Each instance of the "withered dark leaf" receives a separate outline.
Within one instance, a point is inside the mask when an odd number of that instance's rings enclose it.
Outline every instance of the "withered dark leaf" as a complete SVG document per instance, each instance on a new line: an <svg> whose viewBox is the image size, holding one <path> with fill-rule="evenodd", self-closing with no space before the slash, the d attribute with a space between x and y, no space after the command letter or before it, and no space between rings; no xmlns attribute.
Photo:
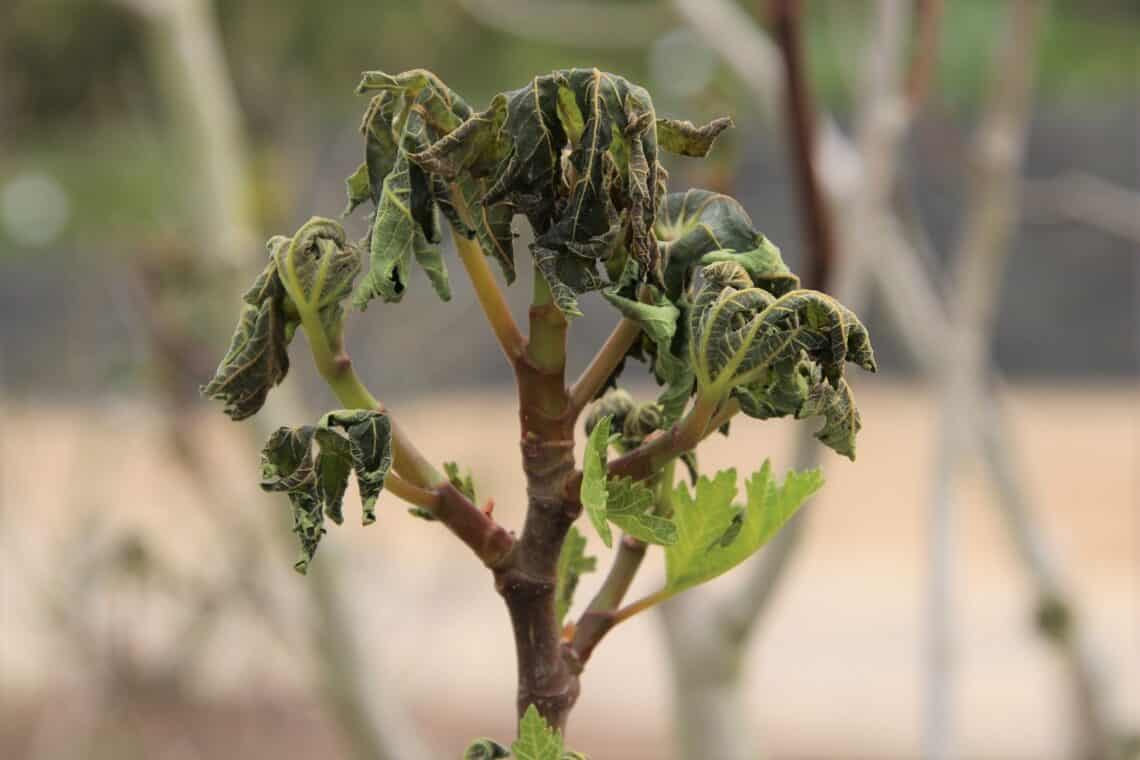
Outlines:
<svg viewBox="0 0 1140 760"><path fill-rule="evenodd" d="M737 200L727 195L699 189L691 189L683 193L673 193L666 196L657 214L655 231L660 242L664 259L666 292L669 298L675 301L689 284L693 271L705 256L714 252L740 259L739 263L751 274L755 271L754 283L776 296L798 288L799 280L785 266L776 247L752 227L752 220Z"/></svg>
<svg viewBox="0 0 1140 760"><path fill-rule="evenodd" d="M234 420L241 420L251 416L261 409L271 389L283 380L289 369L288 345L297 325L296 317L289 312L285 291L278 275L276 262L271 258L253 285L244 295L239 320L228 349L213 377L200 391L208 398L224 401L224 412Z"/></svg>

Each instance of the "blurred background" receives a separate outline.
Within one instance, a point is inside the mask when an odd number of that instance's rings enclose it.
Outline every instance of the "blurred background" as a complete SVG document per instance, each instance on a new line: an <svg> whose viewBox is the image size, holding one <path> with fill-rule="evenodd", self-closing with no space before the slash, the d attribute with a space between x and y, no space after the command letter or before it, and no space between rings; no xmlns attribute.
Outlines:
<svg viewBox="0 0 1140 760"><path fill-rule="evenodd" d="M737 122L708 159L669 162L672 190L697 185L734 193L798 272L831 250L830 288L867 318L882 372L853 378L864 421L857 463L817 452L828 482L787 541L673 609L639 617L612 632L591 662L570 727L570 745L597 758L1081 758L1129 756L1140 720L1140 392L1140 249L1140 7L1130 0L859 0L395 1L7 0L0 11L0 545L0 758L456 758L471 737L512 735L514 664L504 606L465 547L383 495L376 526L331 529L308 578L294 574L286 504L257 491L257 452L268 429L309 421L336 404L296 345L292 373L257 420L235 425L196 394L226 347L239 291L262 265L264 239L344 208L343 180L361 161L359 71L430 68L477 108L536 73L577 65L614 70L651 89L658 113L700 122L729 113ZM457 264L449 304L417 278L404 301L353 315L347 341L362 375L433 459L460 461L508 525L519 525L523 503L512 381ZM794 466L807 422L742 422L702 451L702 469ZM583 367L617 318L600 299L589 296L571 334L570 377ZM721 634L713 611L744 608L752 621L742 642ZM732 745L712 723L677 719L703 709L732 721ZM641 365L624 376L639 397L656 392ZM521 316L530 292L525 272L508 295ZM651 591L663 573L657 556L636 584ZM580 602L600 583L600 574L583 578ZM362 236L367 221L359 211L345 226Z"/></svg>

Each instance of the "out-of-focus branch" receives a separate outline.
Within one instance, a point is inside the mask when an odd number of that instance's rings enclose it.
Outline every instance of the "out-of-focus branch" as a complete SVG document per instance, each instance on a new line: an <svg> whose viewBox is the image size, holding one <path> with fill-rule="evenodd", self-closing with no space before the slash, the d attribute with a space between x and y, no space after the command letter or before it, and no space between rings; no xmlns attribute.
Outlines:
<svg viewBox="0 0 1140 760"><path fill-rule="evenodd" d="M654 2L610 3L583 2L576 0L455 0L463 9L479 22L505 33L535 41L574 47L609 48L644 48L668 31L668 18L659 13Z"/></svg>
<svg viewBox="0 0 1140 760"><path fill-rule="evenodd" d="M227 273L263 266L263 262L249 258L264 251L252 213L249 165L242 136L241 115L212 8L208 0L122 0L150 22L153 56L166 82L162 91L178 115L179 137L192 159L187 163L199 173L193 198L198 204L195 228L200 235L195 244L210 274L233 284L235 297L242 277L226 277ZM342 618L322 620L323 629L316 633L328 647L323 647L322 687L326 694L338 695L330 715L339 721L354 754L361 758L424 757L432 754L406 726L406 720L392 720L382 708L387 699L384 694L372 694L367 702L359 697L364 692L361 667L340 667L353 649L348 623ZM273 420L308 418L292 384L277 388L256 420L260 433L268 436ZM328 556L308 588L314 604L332 616L339 609L327 595L336 577ZM287 541L289 533L284 530L274 534Z"/></svg>
<svg viewBox="0 0 1140 760"><path fill-rule="evenodd" d="M924 101L936 72L938 59L941 24L944 7L944 0L917 0L915 11L915 35L906 84L906 96L909 110L912 114L916 113Z"/></svg>
<svg viewBox="0 0 1140 760"><path fill-rule="evenodd" d="M1052 179L1029 182L1025 190L1025 209L1030 221L1047 221L1052 217L1084 224L1140 245L1140 193L1096 176L1078 172L1070 172Z"/></svg>
<svg viewBox="0 0 1140 760"><path fill-rule="evenodd" d="M835 249L831 215L820 187L820 181L815 165L816 143L815 108L805 67L802 34L802 0L770 0L770 13L774 36L781 54L785 79L784 90L787 138L794 158L792 167L798 192L806 255L802 278L805 287L820 290L827 288L835 256Z"/></svg>

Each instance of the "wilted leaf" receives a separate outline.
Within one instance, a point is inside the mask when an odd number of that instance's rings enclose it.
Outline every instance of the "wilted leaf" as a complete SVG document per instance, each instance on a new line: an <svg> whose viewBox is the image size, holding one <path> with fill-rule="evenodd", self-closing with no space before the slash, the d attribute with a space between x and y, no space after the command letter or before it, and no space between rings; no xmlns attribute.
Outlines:
<svg viewBox="0 0 1140 760"><path fill-rule="evenodd" d="M630 536L645 542L657 545L669 545L677 542L677 528L670 519L652 513L655 507L653 492L646 486L629 478L622 478L608 481L607 488L606 517Z"/></svg>
<svg viewBox="0 0 1140 760"><path fill-rule="evenodd" d="M330 428L339 428L345 431L362 501L363 516L362 521L365 526L375 521L375 505L392 462L391 443L391 422L386 414L372 410L341 410L326 414L322 421L324 426Z"/></svg>
<svg viewBox="0 0 1140 760"><path fill-rule="evenodd" d="M297 231L291 239L278 235L268 242L284 287L294 307L301 313L310 312L317 315L327 334L332 335L338 330L342 317L341 303L351 292L354 280L361 267L360 253L356 247L348 242L342 225L330 219L313 217Z"/></svg>
<svg viewBox="0 0 1140 760"><path fill-rule="evenodd" d="M563 750L563 740L561 734L550 727L533 704L528 707L519 724L519 735L511 748L516 760L562 760Z"/></svg>
<svg viewBox="0 0 1140 760"><path fill-rule="evenodd" d="M398 154L392 168L383 181L369 239L370 269L354 295L354 304L363 309L372 298L379 297L388 302L400 301L408 282L413 259L424 269L441 299L450 300L450 289L440 247L441 240L430 176L408 160L407 152L427 144L426 127L422 112L412 109L406 116Z"/></svg>
<svg viewBox="0 0 1140 760"><path fill-rule="evenodd" d="M718 251L730 251L744 260L741 264L765 275L754 283L777 296L799 287L799 281L783 264L777 248L752 227L752 220L737 200L729 196L702 189L691 189L683 193L673 193L666 196L658 212L655 230L665 261L665 283L668 297L675 303L690 281L693 269L706 254Z"/></svg>
<svg viewBox="0 0 1140 760"><path fill-rule="evenodd" d="M301 573L306 572L325 530L323 522L326 515L339 525L343 519L343 498L350 473L355 470L363 504L363 523L367 525L375 521L374 506L391 463L390 442L390 424L385 414L365 410L347 410L327 413L318 426L281 427L271 436L263 449L261 457L261 486L264 490L287 493L293 508L294 531L298 536L302 552L294 567ZM314 442L318 448L314 456Z"/></svg>
<svg viewBox="0 0 1140 760"><path fill-rule="evenodd" d="M261 486L264 490L287 493L293 512L293 530L300 543L300 555L293 567L304 575L325 531L323 524L324 512L318 485L318 477L313 458L312 445L315 429L311 425L299 428L281 427L272 435L261 452Z"/></svg>
<svg viewBox="0 0 1140 760"><path fill-rule="evenodd" d="M699 128L689 121L681 121L663 118L657 120L656 126L658 143L662 149L675 154L694 157L703 157L708 154L720 133L734 125L731 118L721 117Z"/></svg>
<svg viewBox="0 0 1140 760"><path fill-rule="evenodd" d="M701 476L692 494L684 483L678 485L674 495L674 518L678 533L678 542L665 548L666 562L666 592L671 595L718 577L746 559L771 539L804 502L822 486L823 480L819 471L789 472L781 486L772 480L770 465L767 461L746 483L747 503L743 509L732 504L737 492L735 470L723 470L712 479Z"/></svg>
<svg viewBox="0 0 1140 760"><path fill-rule="evenodd" d="M225 401L224 412L234 420L241 420L253 415L262 407L270 390L284 379L289 369L288 344L296 327L296 320L287 315L285 291L278 276L276 263L272 257L253 285L243 296L243 303L238 323L227 351L213 377L200 391L209 399Z"/></svg>
<svg viewBox="0 0 1140 760"><path fill-rule="evenodd" d="M815 437L838 453L854 461L855 453L856 435L861 428L861 419L849 386L845 379L840 379L835 387L827 383L818 383L810 391L805 402L797 412L797 417L804 418L820 415L825 417L824 427L815 433Z"/></svg>
<svg viewBox="0 0 1140 760"><path fill-rule="evenodd" d="M575 527L571 526L561 549L557 566L557 578L555 598L557 619L560 627L572 604L574 593L581 575L590 572L594 572L596 568L596 557L585 555L586 539Z"/></svg>
<svg viewBox="0 0 1140 760"><path fill-rule="evenodd" d="M718 263L705 268L706 282L698 294L689 315L690 353L700 384L711 393L754 382L779 362L798 359L802 355L819 364L825 379L836 385L843 376L844 361L851 361L870 371L876 367L866 330L853 313L829 296L815 291L797 290L775 299L765 290L740 286L730 279L733 263Z"/></svg>
<svg viewBox="0 0 1140 760"><path fill-rule="evenodd" d="M606 519L607 497L607 469L608 449L610 441L611 417L604 416L596 422L588 438L583 458L583 474L580 492L580 499L592 524L607 547L612 547L612 536Z"/></svg>

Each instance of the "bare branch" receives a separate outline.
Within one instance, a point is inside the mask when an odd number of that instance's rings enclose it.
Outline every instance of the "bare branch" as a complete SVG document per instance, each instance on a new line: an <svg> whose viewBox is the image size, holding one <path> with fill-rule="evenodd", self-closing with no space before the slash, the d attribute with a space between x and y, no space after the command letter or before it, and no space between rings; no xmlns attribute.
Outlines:
<svg viewBox="0 0 1140 760"><path fill-rule="evenodd" d="M548 0L536 2L525 0L456 0L475 19L502 32L530 40L566 46L600 48L644 48L668 31L668 19L657 12L654 2L642 2L622 4L581 2L577 0Z"/></svg>

